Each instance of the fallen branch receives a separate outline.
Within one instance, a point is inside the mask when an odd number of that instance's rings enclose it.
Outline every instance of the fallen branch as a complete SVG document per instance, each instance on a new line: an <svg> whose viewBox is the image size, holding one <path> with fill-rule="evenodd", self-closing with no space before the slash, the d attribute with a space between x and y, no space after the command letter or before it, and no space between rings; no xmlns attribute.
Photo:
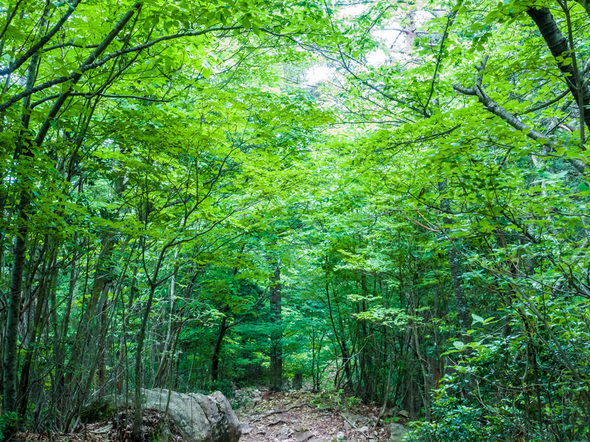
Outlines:
<svg viewBox="0 0 590 442"><path fill-rule="evenodd" d="M356 429L356 425L348 419L345 415L341 414L340 415L351 427L351 429Z"/></svg>
<svg viewBox="0 0 590 442"><path fill-rule="evenodd" d="M285 421L285 420L279 418L279 419L275 421L268 424L266 425L269 426L275 426L281 424L286 424L290 423Z"/></svg>
<svg viewBox="0 0 590 442"><path fill-rule="evenodd" d="M284 409L270 411L270 412L250 422L254 423L273 415L287 412L293 409L311 405L307 402L303 402L305 403L297 404L293 405Z"/></svg>

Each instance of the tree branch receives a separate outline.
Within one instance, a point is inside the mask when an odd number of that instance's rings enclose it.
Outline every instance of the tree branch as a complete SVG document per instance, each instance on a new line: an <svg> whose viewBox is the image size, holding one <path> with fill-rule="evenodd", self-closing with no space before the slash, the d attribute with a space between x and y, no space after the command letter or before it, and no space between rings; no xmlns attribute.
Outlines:
<svg viewBox="0 0 590 442"><path fill-rule="evenodd" d="M83 68L91 64L101 53L105 51L115 38L122 30L135 13L141 10L142 3L135 3L132 7L119 21L105 38L80 66L80 69L70 75L70 81L72 86L78 82L82 76ZM62 93L53 106L39 130L35 139L36 146L40 146L43 142L51 125L57 114L71 93L71 86L66 92Z"/></svg>
<svg viewBox="0 0 590 442"><path fill-rule="evenodd" d="M79 4L81 0L76 0L69 6L68 10L53 28L24 54L12 63L6 68L0 70L0 76L8 75L17 69L54 36L69 18Z"/></svg>
<svg viewBox="0 0 590 442"><path fill-rule="evenodd" d="M172 101L170 100L145 97L133 95L122 95L112 94L94 93L88 92L90 93L71 93L70 96L77 96L87 98L92 98L97 96L102 98L123 99L128 99L141 100L150 102L165 103ZM61 94L55 94L39 100L32 104L31 109L39 105L57 98L61 96Z"/></svg>
<svg viewBox="0 0 590 442"><path fill-rule="evenodd" d="M543 103L541 103L526 110L516 115L523 115L537 111L545 108L549 106L558 102L570 93L570 92L571 91L567 90L560 94L555 98L547 102Z"/></svg>
<svg viewBox="0 0 590 442"><path fill-rule="evenodd" d="M74 80L77 76L101 66L113 59L121 55L133 52L137 52L155 45L160 42L170 40L186 37L197 36L218 31L224 31L238 29L242 29L244 26L230 26L226 27L216 27L203 30L175 34L158 38L141 45L113 52L101 59L93 62L88 63L88 60L81 65L77 72L73 72L68 76L63 76L46 82L36 87L29 91L24 91L15 95L0 105L0 112L29 95L68 81Z"/></svg>
<svg viewBox="0 0 590 442"><path fill-rule="evenodd" d="M524 124L518 117L502 107L486 94L482 87L483 77L483 73L489 57L485 56L481 64L477 66L479 72L475 87L467 88L457 85L453 85L454 90L465 95L476 96L488 111L501 118L514 128L524 133L530 138L541 143L545 149L541 154L545 155L555 147L556 143L548 139L548 137L539 131ZM585 164L579 160L574 159L570 159L571 164L582 174L585 170Z"/></svg>

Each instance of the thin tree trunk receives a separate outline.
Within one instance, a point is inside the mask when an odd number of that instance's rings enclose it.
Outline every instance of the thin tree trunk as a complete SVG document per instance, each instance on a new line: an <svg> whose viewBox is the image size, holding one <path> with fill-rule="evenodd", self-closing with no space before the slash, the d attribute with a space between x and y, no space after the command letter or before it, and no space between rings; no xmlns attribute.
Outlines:
<svg viewBox="0 0 590 442"><path fill-rule="evenodd" d="M28 185L24 176L16 178L23 187L20 193L20 198L17 213L17 234L14 249L6 317L6 330L4 348L3 373L3 412L16 412L17 402L17 359L18 325L22 299L21 295L23 282L24 266L26 258L26 243L29 230L29 215L31 200L31 195L27 189ZM31 159L33 155L32 147L28 138L28 130L30 122L30 114L28 110L32 98L28 96L23 102L22 128L15 152L15 162L22 158L21 163ZM37 66L40 54L36 52L32 57L30 61L26 86L27 91L32 89L37 76ZM14 428L9 428L4 432L9 436L14 432Z"/></svg>
<svg viewBox="0 0 590 442"><path fill-rule="evenodd" d="M451 246L447 252L447 254L450 270L458 317L462 332L468 330L471 322L464 289L462 268L456 242L451 237ZM441 208L444 213L449 214L451 213L450 199L443 197L441 201ZM443 196L447 188L447 180L439 181L439 190ZM443 221L445 225L449 225L453 224L453 220L449 216L445 215ZM448 234L448 227L446 231Z"/></svg>
<svg viewBox="0 0 590 442"><path fill-rule="evenodd" d="M215 382L218 381L219 371L219 359L221 346L225 335L228 329L227 324L227 316L228 315L224 314L219 330L217 339L213 350L211 362L211 382ZM228 311L230 309L225 309Z"/></svg>
<svg viewBox="0 0 590 442"><path fill-rule="evenodd" d="M60 324L59 333L56 333L54 341L54 361L56 368L56 374L55 381L52 387L54 387L52 396L58 416L62 414L65 410L65 357L66 353L65 348L65 343L67 339L71 311L78 275L76 267L77 260L74 258L71 264L67 302L66 303L66 309ZM75 232L73 242L77 243L78 234ZM58 422L58 428L63 429L62 422Z"/></svg>
<svg viewBox="0 0 590 442"><path fill-rule="evenodd" d="M79 366L83 365L85 356L90 356L96 352L90 351L93 339L93 332L98 331L95 325L98 319L95 314L100 300L106 288L110 275L106 263L107 262L114 244L114 237L112 233L106 233L101 242L101 248L94 271L94 276L90 298L81 320L80 329L80 333L74 342L67 371L69 372L66 378L66 384L78 383L76 373L79 373Z"/></svg>
<svg viewBox="0 0 590 442"><path fill-rule="evenodd" d="M347 378L347 382L350 382L350 378L351 374L349 365L350 359L345 339L344 340L344 336L341 340L336 327L336 325L333 314L332 304L329 291L329 283L328 276L326 273L326 280L325 287L327 299L328 308L330 320L334 334L334 336L341 351L343 367L345 374ZM338 376L336 376L334 381L336 386L338 380Z"/></svg>
<svg viewBox="0 0 590 442"><path fill-rule="evenodd" d="M280 391L282 388L283 368L282 341L283 336L282 325L282 296L281 281L280 262L278 259L274 264L274 269L270 283L270 310L272 323L270 357L270 389L274 391Z"/></svg>
<svg viewBox="0 0 590 442"><path fill-rule="evenodd" d="M388 374L386 383L385 388L383 403L378 416L372 428L376 428L379 424L385 412L389 398L390 392L391 382L393 370L393 361L394 363L393 355L386 349L386 354L389 354Z"/></svg>
<svg viewBox="0 0 590 442"><path fill-rule="evenodd" d="M150 290L148 297L147 304L143 313L140 330L138 337L135 361L135 376L134 413L133 436L135 441L143 441L141 432L142 416L142 399L141 390L143 382L143 363L142 359L144 346L148 323L154 296L157 287L161 284L165 282L167 278L159 280L158 278L167 251L174 243L174 239L161 248L158 259L151 276L148 273L145 258L146 247L145 243L141 243L143 262L143 266Z"/></svg>
<svg viewBox="0 0 590 442"><path fill-rule="evenodd" d="M35 309L31 335L27 340L25 356L20 372L19 395L19 408L18 412L20 416L24 416L26 412L29 399L28 395L29 391L30 373L34 358L37 352L36 344L38 337L42 332L44 327L41 326L47 321L42 319L43 313L47 308L47 299L55 296L54 288L57 282L57 268L56 264L57 258L57 249L53 247L48 264L42 270L42 279L36 292ZM51 243L51 238L45 238L46 243Z"/></svg>
<svg viewBox="0 0 590 442"><path fill-rule="evenodd" d="M155 378L155 386L163 388L166 386L166 373L170 359L170 349L175 334L173 329L175 305L176 297L175 292L176 280L176 276L179 267L176 265L171 279L170 288L170 307L169 318L166 337L159 366ZM174 259L176 260L178 254L178 250L175 251Z"/></svg>
<svg viewBox="0 0 590 442"><path fill-rule="evenodd" d="M157 286L152 282L150 289L148 300L142 319L137 346L135 364L135 394L134 401L135 407L133 431L133 436L135 441L141 441L142 439L141 431L142 415L142 400L141 391L143 379L143 364L142 357L145 337L150 313L154 295Z"/></svg>

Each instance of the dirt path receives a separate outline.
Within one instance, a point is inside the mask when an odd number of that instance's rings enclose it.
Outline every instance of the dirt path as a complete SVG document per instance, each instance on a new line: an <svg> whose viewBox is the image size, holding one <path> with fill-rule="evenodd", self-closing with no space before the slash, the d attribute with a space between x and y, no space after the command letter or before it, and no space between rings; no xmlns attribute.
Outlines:
<svg viewBox="0 0 590 442"><path fill-rule="evenodd" d="M240 420L242 432L241 442L329 442L358 441L369 442L402 441L401 437L390 437L390 431L396 425L407 430L403 425L382 423L375 427L379 410L378 406L369 406L341 397L328 394L316 394L304 391L295 391L272 393L252 389L240 391L242 405L235 410ZM55 433L34 434L26 432L20 433L17 440L41 442L80 442L84 441L101 442L129 440L132 428L132 420L122 420L128 423L117 430L113 425L113 419L85 425L79 425L77 429L66 435ZM157 440L167 417L156 409L145 409L144 414L144 426L145 440ZM168 440L177 441L185 440L173 422L168 422Z"/></svg>
<svg viewBox="0 0 590 442"><path fill-rule="evenodd" d="M265 393L248 407L239 410L239 415L242 426L243 435L240 441L249 442L275 442L279 441L314 442L359 441L388 441L388 434L385 428L381 427L373 428L379 409L360 404L343 408L335 404L331 404L331 399L304 392L281 392L279 393Z"/></svg>

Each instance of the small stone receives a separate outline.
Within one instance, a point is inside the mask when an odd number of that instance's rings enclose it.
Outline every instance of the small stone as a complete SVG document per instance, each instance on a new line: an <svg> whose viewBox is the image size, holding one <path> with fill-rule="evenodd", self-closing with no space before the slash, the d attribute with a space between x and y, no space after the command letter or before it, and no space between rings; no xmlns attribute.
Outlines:
<svg viewBox="0 0 590 442"><path fill-rule="evenodd" d="M241 425L241 431L243 435L245 435L249 434L253 431L254 427L246 423Z"/></svg>
<svg viewBox="0 0 590 442"><path fill-rule="evenodd" d="M310 431L305 431L307 432L299 433L295 433L294 436L296 441L299 442L303 442L307 441L315 435Z"/></svg>
<svg viewBox="0 0 590 442"><path fill-rule="evenodd" d="M283 426L279 431L277 435L277 437L281 438L281 439L285 438L289 438L291 436L292 432L287 426Z"/></svg>

